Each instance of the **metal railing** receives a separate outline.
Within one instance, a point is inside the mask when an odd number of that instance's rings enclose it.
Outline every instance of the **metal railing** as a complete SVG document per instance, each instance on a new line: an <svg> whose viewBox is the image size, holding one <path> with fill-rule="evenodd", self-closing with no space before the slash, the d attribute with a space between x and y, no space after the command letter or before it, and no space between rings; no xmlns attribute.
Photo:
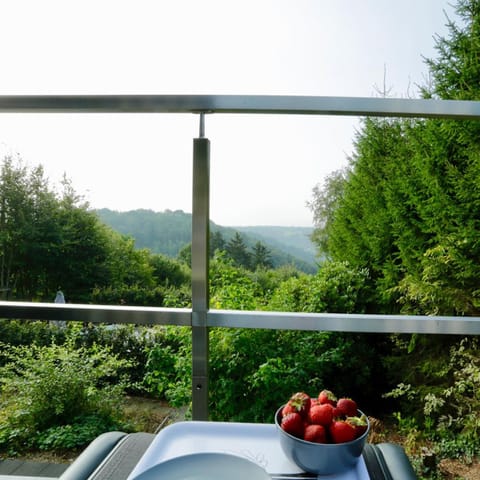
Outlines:
<svg viewBox="0 0 480 480"><path fill-rule="evenodd" d="M414 333L480 335L480 317L342 314L209 310L208 288L208 266L210 162L210 142L204 135L204 113L327 115L434 118L465 120L480 120L480 102L469 101L341 97L225 95L99 95L47 96L0 96L0 113L53 113L187 113L200 114L200 137L193 140L192 245L192 309L186 309L14 302L0 302L0 318L60 320L99 323L128 323L146 325L166 325L189 326L192 330L192 389L193 419L208 420L208 328L213 327L252 328L379 333Z"/></svg>

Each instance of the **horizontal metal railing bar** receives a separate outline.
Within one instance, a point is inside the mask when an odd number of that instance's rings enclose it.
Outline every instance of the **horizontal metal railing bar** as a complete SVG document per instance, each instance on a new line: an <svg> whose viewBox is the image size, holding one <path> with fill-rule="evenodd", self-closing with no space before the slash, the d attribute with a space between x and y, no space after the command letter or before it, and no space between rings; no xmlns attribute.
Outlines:
<svg viewBox="0 0 480 480"><path fill-rule="evenodd" d="M16 112L35 113L47 112L54 113L196 113L204 112L217 113L235 113L321 115L365 116L411 117L463 119L480 119L480 101L423 99L361 97L307 96L285 95L2 95L0 99L0 113Z"/></svg>
<svg viewBox="0 0 480 480"><path fill-rule="evenodd" d="M316 331L334 331L376 333L413 333L475 335L480 335L480 317L428 316L324 313L215 310L208 310L207 315L207 327L255 328L270 329ZM17 302L9 302L1 301L0 306L0 318L67 321L78 321L96 323L123 324L192 326L192 313L190 309L170 308L68 304Z"/></svg>
<svg viewBox="0 0 480 480"><path fill-rule="evenodd" d="M123 324L156 325L154 324L185 326L191 326L191 309L120 306L110 306L78 304L35 303L27 302L9 302L1 301L0 306L0 318L67 321L77 321L94 323Z"/></svg>
<svg viewBox="0 0 480 480"><path fill-rule="evenodd" d="M475 335L480 334L480 317L426 316L396 315L321 313L264 312L260 311L246 311L210 310L207 315L207 326L214 327L252 328L291 330L356 332L371 333L412 333L435 334Z"/></svg>

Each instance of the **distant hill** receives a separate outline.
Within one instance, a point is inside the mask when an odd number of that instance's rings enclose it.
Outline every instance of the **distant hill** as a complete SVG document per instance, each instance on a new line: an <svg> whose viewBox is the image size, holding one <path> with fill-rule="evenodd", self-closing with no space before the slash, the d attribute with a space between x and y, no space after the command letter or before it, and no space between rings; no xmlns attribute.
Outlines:
<svg viewBox="0 0 480 480"><path fill-rule="evenodd" d="M115 211L107 209L101 209L96 211L100 219L114 230L126 235L133 237L137 248L147 248L156 253L160 253L175 258L183 247L191 242L191 228L192 224L191 215L186 213L181 210L173 211L167 210L163 212L156 212L146 209L140 209L123 212Z"/></svg>
<svg viewBox="0 0 480 480"><path fill-rule="evenodd" d="M114 211L109 209L100 209L96 211L100 220L117 232L133 237L137 248L147 248L156 253L160 253L175 258L183 247L191 243L191 231L192 221L191 214L183 212L182 210L158 212L145 209L140 209L123 212ZM271 252L273 265L276 267L287 264L295 265L299 269L308 273L314 273L317 269L315 259L315 250L308 237L312 229L300 227L224 227L211 222L210 227L211 231L220 231L227 242L238 231L242 235L247 246L251 247L258 241L264 243Z"/></svg>
<svg viewBox="0 0 480 480"><path fill-rule="evenodd" d="M292 255L304 261L309 264L316 264L316 250L314 244L309 239L314 229L310 227L294 227L272 226L248 226L246 227L231 227L236 230L253 235L259 238L265 243L271 245Z"/></svg>

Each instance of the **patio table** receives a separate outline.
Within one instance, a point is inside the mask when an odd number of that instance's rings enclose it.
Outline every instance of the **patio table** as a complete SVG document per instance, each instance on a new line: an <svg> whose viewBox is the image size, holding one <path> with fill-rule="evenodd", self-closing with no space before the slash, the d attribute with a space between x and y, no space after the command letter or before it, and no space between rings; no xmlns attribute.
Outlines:
<svg viewBox="0 0 480 480"><path fill-rule="evenodd" d="M195 453L207 453L211 452L232 454L243 457L260 465L271 475L272 479L290 480L307 478L316 479L318 475L306 473L287 458L281 447L274 424L264 424L221 422L185 421L169 425L159 432L154 439L130 474L127 480L134 480L149 468L162 462L180 456ZM342 474L328 475L321 476L322 479L351 480L366 480L370 479L363 457L360 457L356 467Z"/></svg>

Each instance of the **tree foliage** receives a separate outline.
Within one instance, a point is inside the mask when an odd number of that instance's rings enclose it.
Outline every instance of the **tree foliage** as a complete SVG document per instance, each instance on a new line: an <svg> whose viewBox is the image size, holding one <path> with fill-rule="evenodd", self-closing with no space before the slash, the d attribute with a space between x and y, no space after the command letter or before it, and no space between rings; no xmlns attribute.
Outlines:
<svg viewBox="0 0 480 480"><path fill-rule="evenodd" d="M274 311L305 312L313 313L318 312L343 313L362 313L366 311L370 295L368 284L369 274L366 269L357 269L344 262L325 262L315 276L303 275L299 277L293 277L283 282L275 291L269 303L268 308Z"/></svg>
<svg viewBox="0 0 480 480"><path fill-rule="evenodd" d="M252 269L263 268L272 268L273 266L271 258L271 254L269 250L263 242L257 241L254 246L251 256L251 265Z"/></svg>
<svg viewBox="0 0 480 480"><path fill-rule="evenodd" d="M41 166L30 169L20 160L6 156L0 170L0 290L5 298L29 300L53 301L56 291L60 288L64 291L68 302L87 303L93 300L103 303L129 303L137 305L162 305L165 297L170 294L170 287L182 288L189 283L189 270L177 262L144 249L137 248L132 238L115 232L101 222L97 216L76 192L68 179L63 178L60 194L49 185Z"/></svg>
<svg viewBox="0 0 480 480"><path fill-rule="evenodd" d="M480 307L478 280L480 273L480 255L478 239L480 224L480 176L480 122L474 121L373 119L366 118L357 136L347 176L332 177L323 189L316 187L312 204L317 227L314 237L323 253L335 260L346 261L357 267L368 268L376 294L376 311L426 314L477 315ZM449 21L449 38L436 38L438 58L426 60L434 82L422 90L423 95L449 99L477 99L480 93L480 34L479 1L460 0L457 5L461 26Z"/></svg>
<svg viewBox="0 0 480 480"><path fill-rule="evenodd" d="M331 177L324 186L315 188L312 205L317 227L314 237L321 252L334 261L347 261L354 267L367 269L374 297L370 305L371 311L432 315L480 315L480 244L478 240L480 232L480 122L430 119L405 120L365 118L355 140L355 149L345 176ZM474 392L478 374L478 354L473 347L466 352L458 337L450 335L419 335L391 336L395 346L382 359L390 383L399 384L392 394L399 402L399 423L420 428L442 445L460 450L478 452L478 421L478 399ZM460 22L448 21L448 38L436 37L437 58L426 60L432 82L419 90L425 98L480 100L480 0L457 0L456 7ZM468 408L458 408L460 398L466 394Z"/></svg>
<svg viewBox="0 0 480 480"><path fill-rule="evenodd" d="M455 12L460 21L455 22L449 19L447 23L448 33L446 37L436 36L435 46L437 54L436 58L427 58L426 63L432 79L430 84L422 88L423 95L427 97L432 96L443 99L477 100L480 87L480 64L477 53L480 49L480 5L478 0L457 0L455 4Z"/></svg>
<svg viewBox="0 0 480 480"><path fill-rule="evenodd" d="M251 264L251 255L244 240L242 236L239 232L236 232L232 238L226 243L225 250L229 257L236 265L246 267L244 268L249 268Z"/></svg>
<svg viewBox="0 0 480 480"><path fill-rule="evenodd" d="M54 194L46 188L46 182L41 166L29 171L21 162L15 162L12 157L5 157L0 173L0 288L5 297L17 292L22 296L35 293L35 285L45 277L46 259L53 265L51 246L56 240L58 230L55 223L55 208L56 204Z"/></svg>

